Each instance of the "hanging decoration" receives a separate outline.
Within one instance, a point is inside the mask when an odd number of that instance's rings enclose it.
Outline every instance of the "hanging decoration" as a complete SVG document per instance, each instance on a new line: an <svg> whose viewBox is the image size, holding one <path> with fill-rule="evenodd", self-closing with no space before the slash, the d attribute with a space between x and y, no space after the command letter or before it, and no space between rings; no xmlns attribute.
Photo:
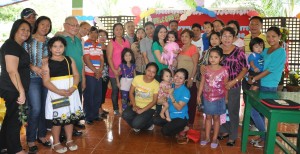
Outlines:
<svg viewBox="0 0 300 154"><path fill-rule="evenodd" d="M200 6L197 6L196 9L196 11L201 12L204 14L208 15L210 17L215 18L216 17L216 13L213 11L207 9Z"/></svg>
<svg viewBox="0 0 300 154"><path fill-rule="evenodd" d="M152 8L148 9L148 10L141 13L140 15L140 19L142 19L149 16L157 11L153 8Z"/></svg>
<svg viewBox="0 0 300 154"><path fill-rule="evenodd" d="M247 15L251 17L254 16L259 16L259 13L257 11L253 10L249 11L248 11Z"/></svg>

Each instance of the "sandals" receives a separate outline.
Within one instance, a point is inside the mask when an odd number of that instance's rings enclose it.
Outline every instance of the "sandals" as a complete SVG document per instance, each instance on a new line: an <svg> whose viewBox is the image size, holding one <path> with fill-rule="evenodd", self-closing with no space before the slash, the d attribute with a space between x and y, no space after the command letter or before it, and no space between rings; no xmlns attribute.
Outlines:
<svg viewBox="0 0 300 154"><path fill-rule="evenodd" d="M67 148L68 147L70 151L74 151L78 149L78 146L76 144L70 145L67 144L72 143L73 143L73 140L68 141L66 143Z"/></svg>
<svg viewBox="0 0 300 154"><path fill-rule="evenodd" d="M177 139L177 143L180 144L187 144L189 142L189 138L185 136L179 136Z"/></svg>
<svg viewBox="0 0 300 154"><path fill-rule="evenodd" d="M55 147L59 145L61 145L61 143L59 142L57 143L52 145L52 149L56 152L59 153L63 153L67 152L67 148L65 147L58 149L55 150Z"/></svg>

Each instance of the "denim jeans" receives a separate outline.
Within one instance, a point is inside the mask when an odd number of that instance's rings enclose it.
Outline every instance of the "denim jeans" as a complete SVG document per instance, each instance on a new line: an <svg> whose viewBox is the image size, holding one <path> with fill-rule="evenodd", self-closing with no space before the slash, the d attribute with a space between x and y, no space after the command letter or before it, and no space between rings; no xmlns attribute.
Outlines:
<svg viewBox="0 0 300 154"><path fill-rule="evenodd" d="M265 126L265 120L263 115L259 113L256 109L252 108L251 113L251 117L253 120L255 125L259 131L263 131L264 132L266 131ZM265 92L275 92L277 91L277 87L265 87L261 86L260 89L260 91ZM265 139L265 135L262 135L261 138L264 139Z"/></svg>
<svg viewBox="0 0 300 154"><path fill-rule="evenodd" d="M111 97L113 105L113 110L119 110L118 101L119 88L117 86L116 78L110 78L111 85L112 89L112 93Z"/></svg>
<svg viewBox="0 0 300 154"><path fill-rule="evenodd" d="M84 104L83 102L84 108L84 112L86 117L85 117L87 121L91 121L96 119L99 115L99 108L101 104L102 98L102 79L101 77L98 81L95 77L91 76L86 76L86 88L83 95L84 95Z"/></svg>
<svg viewBox="0 0 300 154"><path fill-rule="evenodd" d="M123 111L122 116L122 117L132 128L139 129L146 129L150 127L153 123L152 121L153 115L155 111L156 110L151 109L147 109L149 110L142 112L144 113L139 114L134 111L133 112L132 106L127 106L127 108Z"/></svg>
<svg viewBox="0 0 300 154"><path fill-rule="evenodd" d="M28 118L28 125L26 129L27 142L35 142L37 137L41 138L46 136L47 130L46 130L45 109L45 103L48 90L48 89L43 86L43 83L42 78L31 78L30 83L28 94L28 109L29 113Z"/></svg>

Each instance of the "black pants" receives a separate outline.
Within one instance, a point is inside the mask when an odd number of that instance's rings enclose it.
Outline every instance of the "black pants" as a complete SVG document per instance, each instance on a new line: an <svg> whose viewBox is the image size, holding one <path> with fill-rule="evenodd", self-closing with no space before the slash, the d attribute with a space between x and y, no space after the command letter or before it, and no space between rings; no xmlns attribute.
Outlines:
<svg viewBox="0 0 300 154"><path fill-rule="evenodd" d="M105 82L103 79L102 82L102 98L100 108L101 106L101 105L105 103L106 94L108 86L109 81L109 77L106 77L106 78Z"/></svg>
<svg viewBox="0 0 300 154"><path fill-rule="evenodd" d="M189 88L191 97L190 98L189 102L188 103L188 108L189 120L189 124L192 125L194 124L194 121L196 113L197 103L197 89L196 82L193 82L192 87Z"/></svg>
<svg viewBox="0 0 300 154"><path fill-rule="evenodd" d="M2 125L0 133L0 150L8 148L7 149L9 154L14 153L16 153L22 151L22 147L20 141L20 129L22 125L18 118L19 118L19 108L18 110L19 104L17 103L17 99L20 95L16 92L12 92L4 90L0 90L0 97L1 97L5 100L6 112Z"/></svg>
<svg viewBox="0 0 300 154"><path fill-rule="evenodd" d="M162 127L161 131L163 135L168 136L174 136L184 130L184 127L187 126L188 122L188 120L187 119L175 118L170 122L169 122L164 119L162 119L159 115L153 118L153 122L154 124Z"/></svg>

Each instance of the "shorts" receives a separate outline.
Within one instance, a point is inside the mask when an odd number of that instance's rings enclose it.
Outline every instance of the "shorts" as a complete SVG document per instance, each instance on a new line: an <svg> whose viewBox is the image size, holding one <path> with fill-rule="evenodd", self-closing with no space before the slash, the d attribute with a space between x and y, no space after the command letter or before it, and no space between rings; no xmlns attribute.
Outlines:
<svg viewBox="0 0 300 154"><path fill-rule="evenodd" d="M203 104L204 108L203 110L205 114L210 115L219 115L224 114L226 113L226 109L225 98L222 98L211 102L204 98L203 99Z"/></svg>
<svg viewBox="0 0 300 154"><path fill-rule="evenodd" d="M249 76L251 76L251 78L261 73L262 72L257 72L257 73L251 70L249 70ZM256 81L251 85L255 86L260 87L260 80L258 80Z"/></svg>

